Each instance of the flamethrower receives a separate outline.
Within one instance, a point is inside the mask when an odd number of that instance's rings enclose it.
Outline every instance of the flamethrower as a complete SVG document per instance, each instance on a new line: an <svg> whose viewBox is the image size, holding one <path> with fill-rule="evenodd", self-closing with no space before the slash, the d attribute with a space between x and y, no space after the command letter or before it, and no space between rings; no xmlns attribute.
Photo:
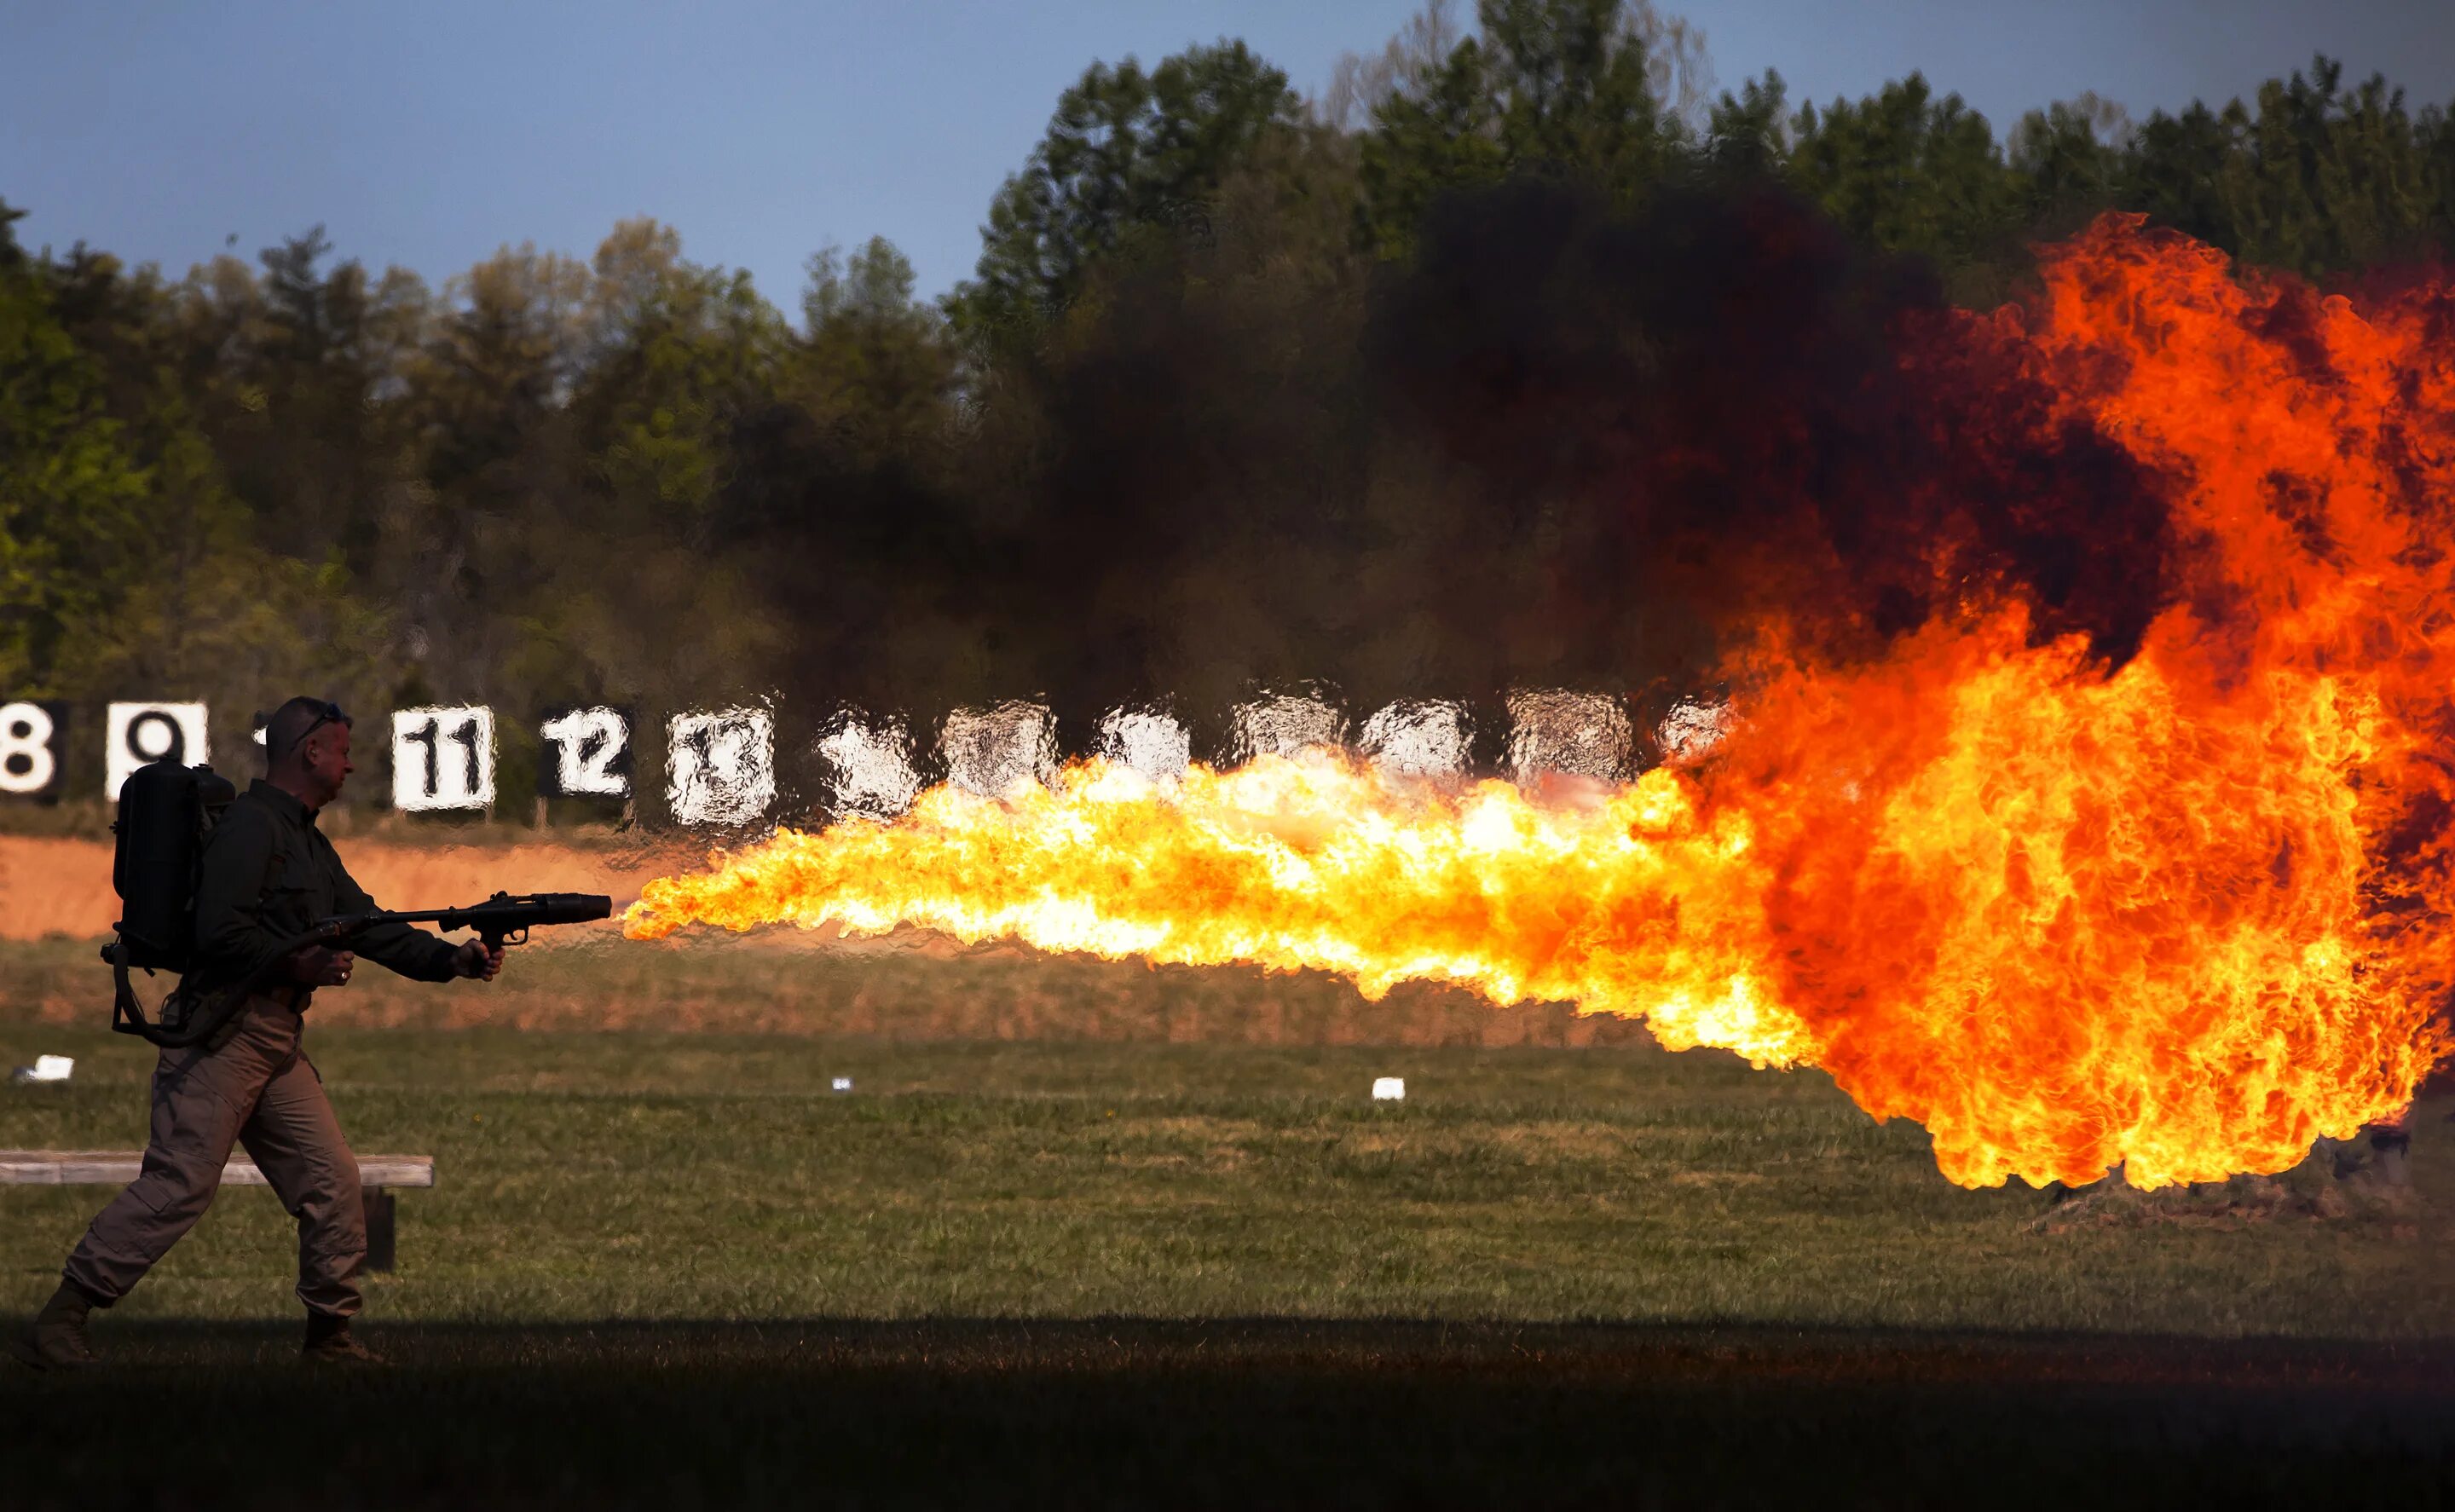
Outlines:
<svg viewBox="0 0 2455 1512"><path fill-rule="evenodd" d="M114 968L113 1029L166 1048L183 1048L205 1041L254 994L268 984L296 951L312 946L334 947L383 923L432 924L445 933L469 928L491 949L525 942L534 927L587 922L609 917L612 900L608 896L564 893L511 895L499 891L481 903L427 911L375 911L332 917L281 942L258 969L221 991L209 1005L198 1008L176 991L166 1000L160 1020L148 1018L131 982L127 947L119 939L102 948L102 958Z"/></svg>

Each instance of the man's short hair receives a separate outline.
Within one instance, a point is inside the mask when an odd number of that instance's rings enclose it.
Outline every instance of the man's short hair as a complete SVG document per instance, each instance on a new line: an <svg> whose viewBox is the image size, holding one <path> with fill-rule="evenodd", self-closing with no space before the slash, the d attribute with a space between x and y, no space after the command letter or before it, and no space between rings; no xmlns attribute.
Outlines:
<svg viewBox="0 0 2455 1512"><path fill-rule="evenodd" d="M265 745L268 769L294 755L313 732L323 725L350 726L354 721L334 701L303 696L290 698L273 713L265 728Z"/></svg>

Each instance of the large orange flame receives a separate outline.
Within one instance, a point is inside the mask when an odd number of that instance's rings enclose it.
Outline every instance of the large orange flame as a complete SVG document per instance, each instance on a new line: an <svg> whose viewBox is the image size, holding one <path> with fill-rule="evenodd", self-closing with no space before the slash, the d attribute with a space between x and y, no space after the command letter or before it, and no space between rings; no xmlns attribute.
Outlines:
<svg viewBox="0 0 2455 1512"><path fill-rule="evenodd" d="M1230 773L1196 768L1168 792L1095 759L1001 803L937 788L901 820L780 834L700 875L649 883L624 928L652 938L691 923L914 926L1159 961L1320 968L1351 975L1370 996L1410 978L1461 982L1500 1002L1533 996L1646 1018L1667 1046L1726 1046L1764 1065L1821 1065L1870 1114L1924 1122L1945 1176L1965 1184L2093 1180L2119 1162L2140 1186L2287 1168L2323 1134L2342 1137L2403 1108L2447 1041L2438 1015L2450 984L2448 827L2455 630L2447 546L2455 516L2455 297L2434 287L2355 304L2230 272L2216 252L2113 216L2043 257L2044 292L2024 307L1961 317L1953 337L2043 382L2067 418L2112 437L2160 482L2187 554L2183 594L2112 673L2075 637L2037 645L2019 597L1973 598L1873 660L1836 666L1769 624L1728 668L1740 717L1718 750L1692 768L1659 767L1594 806L1542 806L1497 781L1449 794L1387 781L1347 761L1264 759Z"/></svg>

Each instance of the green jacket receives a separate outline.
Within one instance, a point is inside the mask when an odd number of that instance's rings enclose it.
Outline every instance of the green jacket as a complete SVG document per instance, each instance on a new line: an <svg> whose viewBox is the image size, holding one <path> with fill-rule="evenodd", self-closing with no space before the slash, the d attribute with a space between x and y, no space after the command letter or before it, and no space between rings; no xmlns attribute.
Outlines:
<svg viewBox="0 0 2455 1512"><path fill-rule="evenodd" d="M310 810L295 796L259 778L228 807L204 846L196 897L196 962L186 978L186 993L196 1001L246 977L278 954L281 943L326 917L375 910L378 906L351 877ZM365 931L343 947L408 978L433 981L450 980L457 947L429 933L404 924L387 924ZM295 1005L303 1011L313 992L300 987Z"/></svg>

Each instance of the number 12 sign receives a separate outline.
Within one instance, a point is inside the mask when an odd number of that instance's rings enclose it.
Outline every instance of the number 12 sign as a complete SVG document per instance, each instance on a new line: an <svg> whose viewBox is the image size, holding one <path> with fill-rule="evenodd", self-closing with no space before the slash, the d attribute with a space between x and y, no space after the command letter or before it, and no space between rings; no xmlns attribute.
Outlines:
<svg viewBox="0 0 2455 1512"><path fill-rule="evenodd" d="M632 759L629 712L606 705L549 710L538 730L548 751L538 767L539 795L571 797L629 798L632 795Z"/></svg>
<svg viewBox="0 0 2455 1512"><path fill-rule="evenodd" d="M486 809L495 801L493 710L483 705L397 710L392 714L393 804L401 811L419 812Z"/></svg>

